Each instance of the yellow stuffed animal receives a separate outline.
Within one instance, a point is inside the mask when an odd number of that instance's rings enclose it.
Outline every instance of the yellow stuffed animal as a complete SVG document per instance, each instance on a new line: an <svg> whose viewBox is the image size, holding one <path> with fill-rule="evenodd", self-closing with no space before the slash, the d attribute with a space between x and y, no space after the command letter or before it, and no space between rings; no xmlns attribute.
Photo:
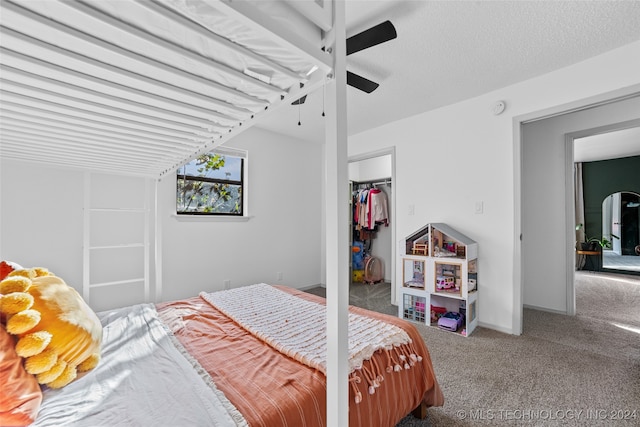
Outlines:
<svg viewBox="0 0 640 427"><path fill-rule="evenodd" d="M77 373L93 369L99 363L102 327L98 318L77 292L60 278L41 268L14 270L0 282L0 314L6 315L6 331L19 338L16 344L16 353L25 359L25 369L36 377L37 381L52 388L59 388L68 384L76 378Z"/></svg>

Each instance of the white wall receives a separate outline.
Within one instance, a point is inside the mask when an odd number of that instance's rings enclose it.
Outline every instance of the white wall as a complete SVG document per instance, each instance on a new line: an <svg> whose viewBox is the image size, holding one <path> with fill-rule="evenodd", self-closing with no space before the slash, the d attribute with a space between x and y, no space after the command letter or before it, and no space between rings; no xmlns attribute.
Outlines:
<svg viewBox="0 0 640 427"><path fill-rule="evenodd" d="M352 181L367 181L378 180L392 177L392 157L390 154L351 162L348 164L349 170L349 179Z"/></svg>
<svg viewBox="0 0 640 427"><path fill-rule="evenodd" d="M83 295L84 235L84 208L145 208L145 178L118 175L92 174L89 182L94 183L85 194L85 172L75 169L68 169L37 164L3 159L0 165L0 200L2 239L0 243L0 258L14 261L25 267L46 267ZM134 279L136 282L92 289L87 302L97 311L144 301L144 247L130 247L119 249L108 248L91 250L89 283L94 284ZM87 236L89 246L94 247L140 244L144 242L144 213L98 211L93 213L89 222L91 231Z"/></svg>
<svg viewBox="0 0 640 427"><path fill-rule="evenodd" d="M43 165L2 159L0 163L0 197L1 223L0 258L16 262L26 267L40 266L45 267L62 277L80 292L82 284L83 205L84 201L83 172L75 170L52 168Z"/></svg>
<svg viewBox="0 0 640 427"><path fill-rule="evenodd" d="M321 284L320 262L321 256L321 146L303 143L252 127L228 145L249 150L248 194L250 219L244 223L212 220L178 221L174 215L176 184L173 174L161 180L158 186L158 215L161 232L163 292L160 299L167 300L197 295L201 291L211 291L223 288L223 280L230 279L233 287L261 282L276 283L276 272L282 272L282 284L299 288ZM50 167L3 159L0 163L0 259L12 260L26 266L46 266L82 293L83 237L84 176L83 171ZM114 301L109 295L110 307L138 302L139 292ZM111 176L113 190L117 190L127 180L120 176ZM111 199L111 191L103 189L93 200ZM106 309L103 295L99 301L89 301L94 309ZM130 223L124 222L113 229L130 227ZM119 265L114 261L111 270L117 272ZM112 274L106 269L100 268L105 276ZM118 280L117 276L104 279ZM125 200L131 197L129 190Z"/></svg>
<svg viewBox="0 0 640 427"><path fill-rule="evenodd" d="M298 288L321 284L321 203L322 157L321 146L297 141L259 128L251 128L229 142L227 146L248 150L248 212L251 218L245 222L206 219L180 220L175 217L175 180L173 176L163 179L159 186L159 219L162 231L163 263L163 301L191 296L201 291L212 291L224 289L223 280L230 280L232 288L262 282L279 283ZM282 281L276 281L278 272L282 272Z"/></svg>
<svg viewBox="0 0 640 427"><path fill-rule="evenodd" d="M394 141L396 149L396 179L394 183L397 211L397 240L430 222L445 222L479 243L479 321L481 325L512 333L520 333L514 317L517 313L520 291L519 284L514 282L515 248L520 230L515 230L514 143L513 118L640 83L640 41L564 69L443 108L401 120L351 137L349 143L349 156L387 148L390 141ZM505 100L508 108L502 115L494 116L490 108L496 100ZM564 244L564 235L550 235L548 244ZM484 214L475 214L475 201L483 201ZM415 215L409 215L410 205L415 206Z"/></svg>

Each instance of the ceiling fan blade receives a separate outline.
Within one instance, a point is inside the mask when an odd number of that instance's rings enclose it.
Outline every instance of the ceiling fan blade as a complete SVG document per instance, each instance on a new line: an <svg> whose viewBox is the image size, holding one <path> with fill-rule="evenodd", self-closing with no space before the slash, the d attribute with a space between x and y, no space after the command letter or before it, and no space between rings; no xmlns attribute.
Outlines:
<svg viewBox="0 0 640 427"><path fill-rule="evenodd" d="M362 32L350 37L346 41L347 55L360 51L396 38L397 34L395 28L391 22L387 20Z"/></svg>
<svg viewBox="0 0 640 427"><path fill-rule="evenodd" d="M371 93L378 88L379 84L365 78L356 74L347 71L347 84L358 89L367 93Z"/></svg>
<svg viewBox="0 0 640 427"><path fill-rule="evenodd" d="M292 103L291 105L300 105L305 103L307 95L304 95L304 96L293 102Z"/></svg>

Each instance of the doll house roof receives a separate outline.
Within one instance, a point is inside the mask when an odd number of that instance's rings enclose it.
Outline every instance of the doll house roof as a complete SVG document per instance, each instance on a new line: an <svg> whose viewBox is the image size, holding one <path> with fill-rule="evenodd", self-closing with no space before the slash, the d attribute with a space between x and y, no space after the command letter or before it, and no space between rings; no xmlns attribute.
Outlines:
<svg viewBox="0 0 640 427"><path fill-rule="evenodd" d="M426 241L428 237L428 234L431 228L441 232L445 235L461 244L468 246L473 244L477 244L477 242L465 235L459 232L450 226L444 223L430 223L421 228L405 238L406 241L415 242L419 242Z"/></svg>
<svg viewBox="0 0 640 427"><path fill-rule="evenodd" d="M443 223L433 223L429 224L432 228L437 230L441 232L445 235L457 241L457 242L467 246L478 243L465 235L459 232L448 225Z"/></svg>
<svg viewBox="0 0 640 427"><path fill-rule="evenodd" d="M425 226L408 236L406 238L407 241L419 241L417 242L425 241L425 243L428 239L428 236L430 224L428 224Z"/></svg>

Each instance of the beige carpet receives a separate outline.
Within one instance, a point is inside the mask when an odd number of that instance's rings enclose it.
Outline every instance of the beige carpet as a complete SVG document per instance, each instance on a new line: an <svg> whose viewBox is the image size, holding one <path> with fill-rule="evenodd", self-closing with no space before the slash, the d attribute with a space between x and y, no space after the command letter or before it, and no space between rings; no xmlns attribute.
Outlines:
<svg viewBox="0 0 640 427"><path fill-rule="evenodd" d="M598 425L640 426L640 277L577 271L576 282L577 315L572 317L528 309L524 313L524 332L522 336L513 336L480 327L468 338L422 325L418 327L430 350L436 374L444 393L446 402L443 407L430 408L426 421L407 416L396 427L425 426L519 425L569 426ZM390 285L382 283L374 285L352 284L350 304L396 315L398 308L389 304ZM322 294L325 289L313 289L313 293Z"/></svg>

